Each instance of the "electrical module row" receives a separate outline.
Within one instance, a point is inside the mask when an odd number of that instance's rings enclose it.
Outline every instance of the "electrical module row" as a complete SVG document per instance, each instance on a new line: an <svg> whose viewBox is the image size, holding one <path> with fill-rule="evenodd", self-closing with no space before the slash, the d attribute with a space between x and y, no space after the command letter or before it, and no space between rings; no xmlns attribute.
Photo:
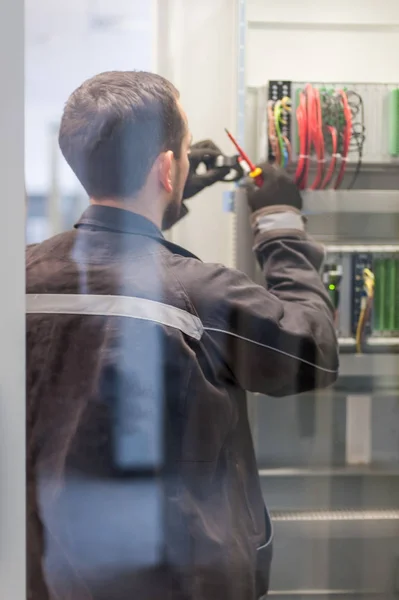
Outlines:
<svg viewBox="0 0 399 600"><path fill-rule="evenodd" d="M335 252L329 255L324 267L323 280L335 310L335 319L337 331L340 338L346 340L349 347L351 340L354 349L359 353L389 346L392 350L399 342L399 248L397 252Z"/></svg>
<svg viewBox="0 0 399 600"><path fill-rule="evenodd" d="M351 189L356 186L357 179L364 163L375 162L396 163L399 156L399 87L380 84L301 83L289 81L270 81L268 85L265 115L268 161L292 170L296 182L300 190Z"/></svg>

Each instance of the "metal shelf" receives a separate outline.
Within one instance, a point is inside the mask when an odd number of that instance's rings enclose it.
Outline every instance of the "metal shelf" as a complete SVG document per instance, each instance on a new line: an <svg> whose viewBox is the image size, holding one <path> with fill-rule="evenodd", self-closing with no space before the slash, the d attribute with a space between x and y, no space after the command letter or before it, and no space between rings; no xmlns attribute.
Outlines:
<svg viewBox="0 0 399 600"><path fill-rule="evenodd" d="M274 522L285 521L283 522L294 521L294 522L303 521L319 522L334 521L399 521L399 510L393 508L390 510L355 510L351 509L347 510L324 510L302 511L271 511L271 517Z"/></svg>
<svg viewBox="0 0 399 600"><path fill-rule="evenodd" d="M348 377L365 377L369 380L378 379L392 386L392 382L399 384L399 353L375 353L371 352L363 354L357 354L353 352L343 353L340 354L339 380ZM325 390L319 390L318 394L330 394L330 387ZM262 393L254 393L252 397L263 397Z"/></svg>
<svg viewBox="0 0 399 600"><path fill-rule="evenodd" d="M386 356L391 355L392 358L399 354L399 338L395 337L371 337L366 340L363 345L363 350L362 354L357 354L356 349L356 344L355 339L351 337L352 338L340 338L339 343L340 353L342 357L349 355L347 354L353 355L360 359L365 356L369 356L368 361L373 360L369 357ZM399 363L393 363L396 370L399 374ZM370 375L370 372L364 371L364 374ZM384 368L387 363L384 363L383 366ZM390 371L391 376L394 371ZM382 360L377 358L374 360ZM395 358L387 360L395 360ZM375 373L375 369L373 369L373 373ZM388 368L392 368L389 365Z"/></svg>
<svg viewBox="0 0 399 600"><path fill-rule="evenodd" d="M394 158L389 162L373 162L363 163L360 171L354 184L352 189L357 191L374 189L375 190L398 190L399 186L399 164L398 159ZM346 191L353 180L353 176L356 169L356 165L350 162L347 166L346 173L340 189L342 191ZM316 163L310 165L309 177L309 181L313 181L316 173ZM288 172L293 176L296 170L296 162L288 168Z"/></svg>
<svg viewBox="0 0 399 600"><path fill-rule="evenodd" d="M398 600L398 594L395 592L390 593L378 591L363 591L347 589L349 590L325 590L299 588L295 590L280 590L282 591L272 590L268 592L267 599L274 598L281 600Z"/></svg>
<svg viewBox="0 0 399 600"><path fill-rule="evenodd" d="M396 376L399 381L399 356L396 354L390 354L355 354L341 355L340 370L340 378L348 376L366 376L381 379L388 377L391 378Z"/></svg>
<svg viewBox="0 0 399 600"><path fill-rule="evenodd" d="M327 253L343 254L364 253L371 253L375 254L382 253L399 253L399 244L326 244L325 247Z"/></svg>
<svg viewBox="0 0 399 600"><path fill-rule="evenodd" d="M278 468L260 469L259 472L260 477L293 477L298 478L309 477L313 478L328 477L363 477L368 476L379 477L399 477L399 467L388 467L385 465L355 466L351 466L333 467L325 466L327 467L287 468Z"/></svg>
<svg viewBox="0 0 399 600"><path fill-rule="evenodd" d="M396 500L399 496L399 471L394 464L385 464L378 468L372 465L366 465L357 467L348 465L326 467L300 468L268 468L259 470L262 492L269 509L272 513L279 512L298 513L354 510L356 513L366 510L377 512L383 510L388 511L399 510L399 504Z"/></svg>
<svg viewBox="0 0 399 600"><path fill-rule="evenodd" d="M328 190L324 191L308 191L302 192L304 215L339 214L352 214L356 213L365 214L399 214L399 190L343 190L341 191Z"/></svg>
<svg viewBox="0 0 399 600"><path fill-rule="evenodd" d="M317 593L324 585L333 594L351 590L364 593L379 593L384 600L395 592L395 580L397 576L397 541L399 522L397 509L389 509L382 511L361 510L277 512L273 513L275 532L274 557L271 581L271 589L275 592L293 592L306 589L311 593Z"/></svg>

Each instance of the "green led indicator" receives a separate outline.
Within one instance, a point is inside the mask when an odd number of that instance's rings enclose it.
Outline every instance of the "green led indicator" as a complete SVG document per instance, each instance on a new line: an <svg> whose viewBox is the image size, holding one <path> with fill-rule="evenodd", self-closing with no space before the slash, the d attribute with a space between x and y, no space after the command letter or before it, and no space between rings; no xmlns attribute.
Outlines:
<svg viewBox="0 0 399 600"><path fill-rule="evenodd" d="M336 288L336 286L332 284L330 284L329 287L330 290L335 290Z"/></svg>

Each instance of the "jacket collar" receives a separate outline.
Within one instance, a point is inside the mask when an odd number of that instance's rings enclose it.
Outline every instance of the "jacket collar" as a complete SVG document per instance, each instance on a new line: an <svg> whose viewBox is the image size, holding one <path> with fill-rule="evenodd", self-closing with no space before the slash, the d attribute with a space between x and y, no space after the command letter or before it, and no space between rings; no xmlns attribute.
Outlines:
<svg viewBox="0 0 399 600"><path fill-rule="evenodd" d="M96 205L91 205L83 214L74 227L77 229L85 229L85 228L144 236L155 239L163 246L173 253L188 258L200 259L187 250L165 239L160 229L154 224L144 217L133 212L122 209L112 207Z"/></svg>
<svg viewBox="0 0 399 600"><path fill-rule="evenodd" d="M142 235L164 239L162 233L157 226L144 217L127 210L106 206L92 205L87 208L79 220L75 225L75 228L83 228L87 227L122 233L128 233Z"/></svg>

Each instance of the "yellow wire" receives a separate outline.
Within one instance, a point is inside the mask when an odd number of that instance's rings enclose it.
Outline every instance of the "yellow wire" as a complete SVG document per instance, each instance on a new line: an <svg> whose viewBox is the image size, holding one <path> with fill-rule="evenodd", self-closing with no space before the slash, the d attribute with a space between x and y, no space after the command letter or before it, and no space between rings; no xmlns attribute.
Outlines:
<svg viewBox="0 0 399 600"><path fill-rule="evenodd" d="M370 269L366 268L363 272L364 288L368 301L364 298L362 298L362 304L358 322L356 332L356 352L361 353L362 349L361 345L365 316L368 302L371 302L374 294L375 279L374 275Z"/></svg>
<svg viewBox="0 0 399 600"><path fill-rule="evenodd" d="M290 159L290 150L289 145L286 140L282 134L281 130L281 126L286 124L287 122L285 118L284 112L291 112L291 97L286 96L279 100L274 104L274 122L275 128L279 149L280 161L279 159L280 166L286 166ZM284 145L286 148L288 157L286 162L284 159Z"/></svg>
<svg viewBox="0 0 399 600"><path fill-rule="evenodd" d="M360 354L362 350L361 341L363 327L365 314L365 308L364 306L361 310L358 322L356 333L356 352Z"/></svg>
<svg viewBox="0 0 399 600"><path fill-rule="evenodd" d="M363 271L364 284L365 290L368 297L372 297L374 292L375 281L375 277L371 270L367 268Z"/></svg>
<svg viewBox="0 0 399 600"><path fill-rule="evenodd" d="M291 107L291 98L287 96L286 96L282 98L281 103L283 110L287 112L291 112L292 108Z"/></svg>
<svg viewBox="0 0 399 600"><path fill-rule="evenodd" d="M282 101L280 100L275 103L274 108L275 128L278 142L279 146L280 161L280 166L284 166L284 143L282 137L281 130L281 126L284 122L282 116Z"/></svg>

